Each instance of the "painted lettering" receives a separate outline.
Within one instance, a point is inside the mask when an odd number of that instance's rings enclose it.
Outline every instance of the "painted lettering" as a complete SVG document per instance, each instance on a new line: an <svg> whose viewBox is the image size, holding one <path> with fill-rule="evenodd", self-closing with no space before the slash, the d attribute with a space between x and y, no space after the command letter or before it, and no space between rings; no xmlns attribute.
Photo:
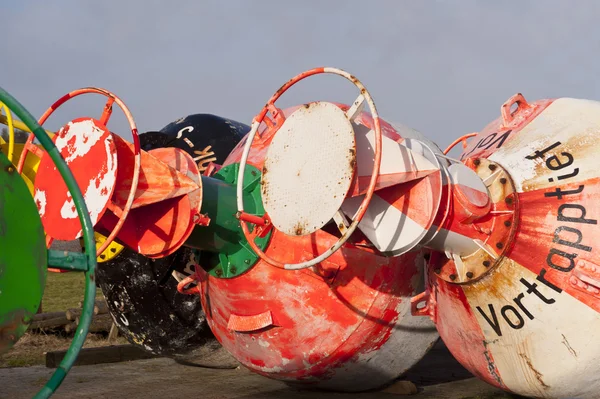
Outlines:
<svg viewBox="0 0 600 399"><path fill-rule="evenodd" d="M501 319L500 320L492 304L488 304L487 311L478 306L476 308L483 318L491 327L497 336L502 336L502 329L500 321L503 319L505 323L511 328L515 330L523 328L526 324L526 320L523 314L530 320L534 320L535 316L524 303L527 298L531 298L536 297L545 304L553 304L556 299L547 297L538 290L538 284L534 282L530 282L521 277L520 282L526 287L526 291L518 294L512 301L516 307L511 304L504 305L500 310ZM556 291L556 287L544 283Z"/></svg>
<svg viewBox="0 0 600 399"><path fill-rule="evenodd" d="M559 170L566 167L570 166L573 162L574 158L571 154L566 152L562 152L561 155L565 156L568 160L564 163L562 163L558 157L559 156L554 155L548 158L545 162L547 167L551 170Z"/></svg>
<svg viewBox="0 0 600 399"><path fill-rule="evenodd" d="M592 247L586 245L582 245L581 242L583 238L581 231L575 228L570 227L566 226L560 226L555 230L554 235L553 242L558 244L567 246L589 252L592 250ZM560 233L564 231L575 234L576 240L572 241L561 238Z"/></svg>
<svg viewBox="0 0 600 399"><path fill-rule="evenodd" d="M586 214L586 210L584 206L577 204L563 204L559 206L557 220L560 221L589 224L597 224L597 220L591 219L585 219ZM568 209L575 209L581 212L579 217L572 216L565 216L564 211Z"/></svg>
<svg viewBox="0 0 600 399"><path fill-rule="evenodd" d="M509 136L512 131L513 130L509 130L497 137L498 133L493 133L480 140L473 148L472 150L465 154L461 155L461 161L467 157L479 149L488 150L495 146L495 150L501 148L506 140Z"/></svg>
<svg viewBox="0 0 600 399"><path fill-rule="evenodd" d="M547 265L554 269L558 270L562 272L568 272L572 270L575 266L574 258L578 257L576 253L567 253L563 251L555 249L556 248L551 248L547 257L546 261ZM558 264L554 262L555 256L557 256L564 259L568 262L568 266L564 266L563 264Z"/></svg>
<svg viewBox="0 0 600 399"><path fill-rule="evenodd" d="M536 158L544 158L544 154L549 151L555 148L561 144L561 142L555 142L555 143L546 148L542 150L536 150L533 155L527 156L524 158L532 160Z"/></svg>
<svg viewBox="0 0 600 399"><path fill-rule="evenodd" d="M563 196L577 194L582 192L584 188L584 185L580 185L577 189L573 190L565 190L563 191L560 187L556 187L554 192L544 193L545 198L546 197L551 197L556 196L558 200L563 199Z"/></svg>

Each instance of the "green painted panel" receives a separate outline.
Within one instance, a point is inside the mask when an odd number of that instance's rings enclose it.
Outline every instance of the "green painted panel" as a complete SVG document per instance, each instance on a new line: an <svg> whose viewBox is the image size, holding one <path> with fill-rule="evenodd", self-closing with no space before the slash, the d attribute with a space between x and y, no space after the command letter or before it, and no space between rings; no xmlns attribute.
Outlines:
<svg viewBox="0 0 600 399"><path fill-rule="evenodd" d="M46 265L47 253L43 229L37 208L24 181L4 154L0 153L0 354L8 350L24 333L32 317L36 313L42 298L45 285L47 269Z"/></svg>

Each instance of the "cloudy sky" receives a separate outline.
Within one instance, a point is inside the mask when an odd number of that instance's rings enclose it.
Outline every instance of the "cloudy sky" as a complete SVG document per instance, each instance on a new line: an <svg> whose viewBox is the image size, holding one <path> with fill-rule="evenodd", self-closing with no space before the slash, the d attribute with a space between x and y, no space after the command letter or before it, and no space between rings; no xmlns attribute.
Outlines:
<svg viewBox="0 0 600 399"><path fill-rule="evenodd" d="M299 72L317 66L336 66L357 75L370 91L383 117L421 130L443 147L459 135L478 130L499 115L500 105L515 92L522 92L527 99L567 96L600 100L600 1L467 1L463 0L413 1L347 1L322 0L286 1L248 0L182 1L124 0L78 1L57 0L49 1L1 0L2 27L0 45L0 85L17 97L36 117L65 92L84 86L100 86L116 92L130 108L141 131L159 129L176 118L192 113L214 113L248 123L279 85ZM322 99L349 102L357 96L353 88L341 78L329 77L305 81L283 98L282 105ZM75 100L49 121L48 128L55 129L76 116L99 116L103 102L99 97ZM109 125L114 132L127 131L120 114Z"/></svg>

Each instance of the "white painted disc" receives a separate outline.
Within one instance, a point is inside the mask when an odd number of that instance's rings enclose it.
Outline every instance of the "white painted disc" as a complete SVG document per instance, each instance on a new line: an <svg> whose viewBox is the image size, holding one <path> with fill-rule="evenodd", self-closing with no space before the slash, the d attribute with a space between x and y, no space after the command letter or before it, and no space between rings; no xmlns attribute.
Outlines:
<svg viewBox="0 0 600 399"><path fill-rule="evenodd" d="M295 236L306 235L318 230L331 220L341 206L350 187L355 167L356 153L353 127L344 112L334 104L325 102L318 102L304 105L289 116L275 135L269 147L263 168L262 183L262 191L264 207L275 228L286 234Z"/></svg>

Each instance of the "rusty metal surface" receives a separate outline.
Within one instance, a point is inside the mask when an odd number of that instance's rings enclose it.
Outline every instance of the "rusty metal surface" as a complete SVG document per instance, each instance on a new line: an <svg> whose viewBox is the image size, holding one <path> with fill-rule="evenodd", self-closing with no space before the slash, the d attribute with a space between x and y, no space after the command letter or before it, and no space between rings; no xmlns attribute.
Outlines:
<svg viewBox="0 0 600 399"><path fill-rule="evenodd" d="M373 388L391 381L418 361L438 337L428 319L410 317L410 297L422 289L423 256L417 252L394 258L378 255L358 231L350 241L328 259L310 269L291 271L275 267L262 260L247 272L233 279L220 279L203 272L197 277L201 283L201 295L209 324L219 341L246 367L268 377L336 390L353 391ZM329 248L339 239L337 235L320 230L304 236L292 237L275 230L266 254L284 262L294 262L307 260ZM257 315L271 314L273 324L256 331L236 332L231 327L239 328L231 320L248 317L252 322ZM271 137L263 135L253 143L248 158L249 164L262 168ZM243 141L226 160L226 165L239 162ZM401 135L389 127L385 134L400 139ZM369 117L359 113L358 120L368 121ZM294 107L284 111L286 115L299 108Z"/></svg>
<svg viewBox="0 0 600 399"><path fill-rule="evenodd" d="M287 118L271 142L262 171L262 197L265 208L275 228L289 235L304 235L309 234L323 227L340 208L352 181L356 163L356 151L352 124L343 111L332 103L316 102L299 108Z"/></svg>
<svg viewBox="0 0 600 399"><path fill-rule="evenodd" d="M443 254L432 254L428 271L428 299L432 309L427 314L435 321L440 334L455 357L471 372L493 385L525 396L555 398L597 398L600 382L593 366L600 361L600 349L592 343L600 339L600 307L597 272L600 256L592 241L598 234L600 171L597 167L597 145L600 135L600 102L571 99L543 100L528 104L519 94L502 106L502 116L487 127L472 142L461 157L487 182L494 206L489 217L500 222L490 228L490 249L499 257L477 276L460 283L434 272L452 262ZM455 222L448 230L474 240L481 232L460 228ZM515 103L519 103L512 114L507 110ZM485 219L481 231L485 233Z"/></svg>
<svg viewBox="0 0 600 399"><path fill-rule="evenodd" d="M429 264L430 268L437 277L456 284L471 282L492 271L500 262L509 249L518 228L518 206L512 181L506 171L497 164L485 159L477 159L467 162L481 178L489 191L489 198L491 206L483 215L472 220L464 219L461 203L458 198L453 196L452 203L452 214L444 228L451 232L477 241L477 250L462 256L453 257L439 256L433 257Z"/></svg>

